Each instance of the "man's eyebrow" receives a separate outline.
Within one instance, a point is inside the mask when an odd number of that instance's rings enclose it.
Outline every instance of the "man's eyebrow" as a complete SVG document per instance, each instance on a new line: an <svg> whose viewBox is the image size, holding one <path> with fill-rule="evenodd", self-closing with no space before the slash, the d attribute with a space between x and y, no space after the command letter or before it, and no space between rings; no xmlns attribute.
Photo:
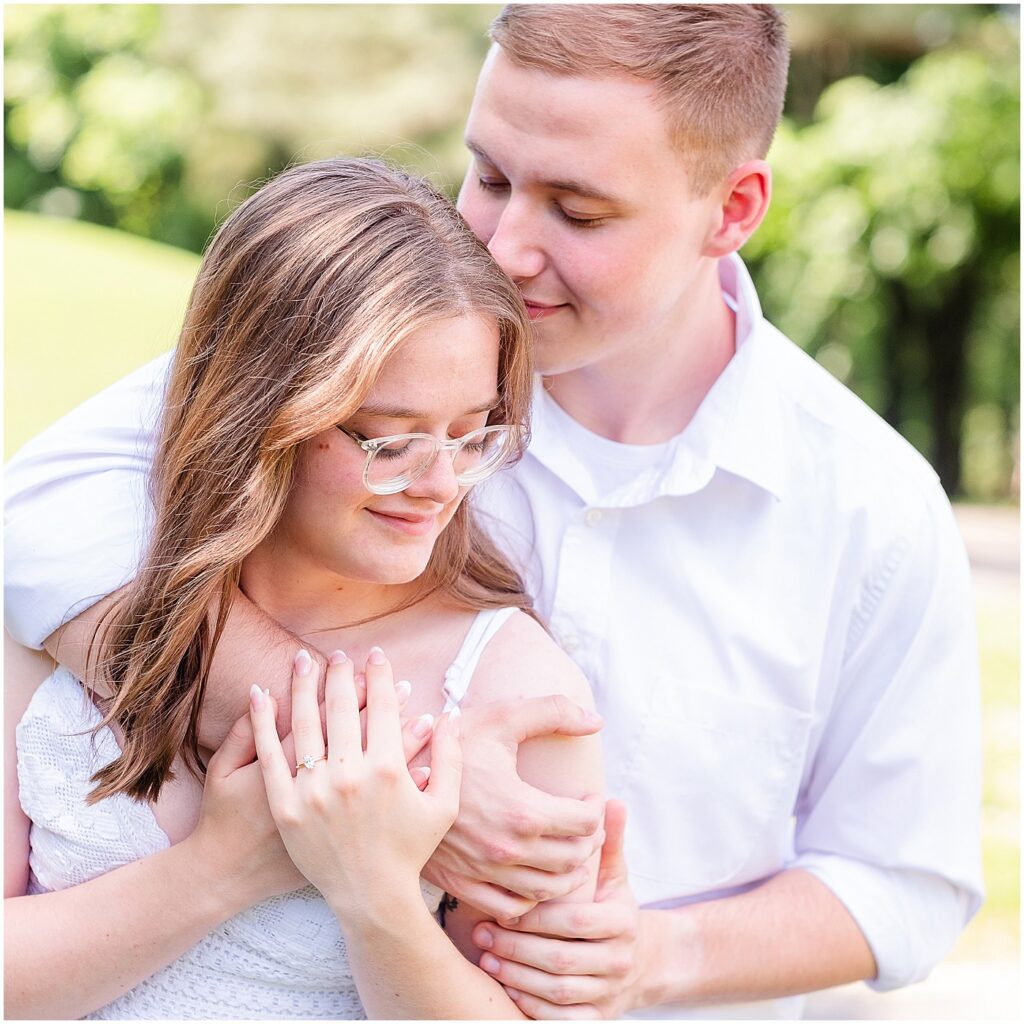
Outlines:
<svg viewBox="0 0 1024 1024"><path fill-rule="evenodd" d="M396 419L428 419L431 414L406 407L365 404L358 409L357 413L362 415ZM486 402L461 414L458 418L491 411L500 403L500 399L497 395Z"/></svg>
<svg viewBox="0 0 1024 1024"><path fill-rule="evenodd" d="M624 199L581 181L573 179L541 180L540 185L551 190L571 192L582 197L619 206L624 206L628 205ZM497 166L482 147L469 139L465 139L464 143L467 149L486 163L492 166Z"/></svg>

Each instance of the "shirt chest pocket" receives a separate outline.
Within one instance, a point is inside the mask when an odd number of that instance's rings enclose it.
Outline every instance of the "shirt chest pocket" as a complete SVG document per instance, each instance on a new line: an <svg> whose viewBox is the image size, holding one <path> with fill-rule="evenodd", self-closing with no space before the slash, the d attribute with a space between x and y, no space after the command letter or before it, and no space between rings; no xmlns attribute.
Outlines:
<svg viewBox="0 0 1024 1024"><path fill-rule="evenodd" d="M756 703L663 678L654 685L650 707L624 760L618 788L629 809L625 854L641 904L677 898L758 879L779 866L799 785L811 722L811 714L781 705Z"/></svg>

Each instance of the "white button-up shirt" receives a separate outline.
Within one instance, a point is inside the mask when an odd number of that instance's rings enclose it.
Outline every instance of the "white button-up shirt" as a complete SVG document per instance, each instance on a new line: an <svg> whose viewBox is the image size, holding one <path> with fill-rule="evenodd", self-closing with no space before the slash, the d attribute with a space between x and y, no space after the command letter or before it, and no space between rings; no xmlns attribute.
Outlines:
<svg viewBox="0 0 1024 1024"><path fill-rule="evenodd" d="M609 790L628 804L627 856L634 893L644 907L669 907L743 890L789 866L812 872L833 890L862 928L879 966L879 989L919 980L944 955L981 901L979 691L968 566L947 499L927 463L874 413L763 319L753 286L738 256L720 263L723 290L737 310L737 351L688 426L629 482L602 494L578 427L538 387L531 449L516 469L481 486L472 499L493 516L493 532L520 564L553 634L589 678L601 713ZM63 621L130 579L146 539L145 482L167 356L86 403L22 450L9 467L6 532L6 627L21 642L37 647ZM793 1015L792 999L744 1008L717 1008L713 1015ZM653 1015L707 1017L709 1012L662 1007Z"/></svg>
<svg viewBox="0 0 1024 1024"><path fill-rule="evenodd" d="M945 953L981 902L980 831L980 701L968 563L947 499L926 461L872 411L764 319L752 284L738 256L720 262L723 291L737 310L737 351L687 427L639 476L604 494L589 459L612 443L591 437L537 387L530 450L514 470L485 485L476 495L504 548L513 552L555 637L586 674L606 723L603 733L609 791L628 805L626 857L636 898L646 907L667 907L743 890L785 868L804 868L828 885L856 919L876 955L881 989L920 980ZM777 1001L776 1012L792 1012L793 1002Z"/></svg>

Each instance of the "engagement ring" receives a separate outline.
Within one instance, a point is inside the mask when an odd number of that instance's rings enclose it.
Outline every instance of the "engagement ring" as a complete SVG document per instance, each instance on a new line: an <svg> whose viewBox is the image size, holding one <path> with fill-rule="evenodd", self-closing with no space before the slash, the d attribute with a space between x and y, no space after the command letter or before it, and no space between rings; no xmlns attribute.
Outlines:
<svg viewBox="0 0 1024 1024"><path fill-rule="evenodd" d="M321 755L317 757L310 755L306 755L300 762L295 765L296 769L303 767L311 771L315 763L321 760L327 760L326 755Z"/></svg>

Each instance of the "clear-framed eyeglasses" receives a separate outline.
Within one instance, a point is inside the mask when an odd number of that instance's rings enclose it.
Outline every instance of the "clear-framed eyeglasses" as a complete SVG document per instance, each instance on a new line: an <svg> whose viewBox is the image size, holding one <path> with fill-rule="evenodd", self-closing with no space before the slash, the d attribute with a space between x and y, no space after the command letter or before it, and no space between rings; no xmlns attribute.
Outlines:
<svg viewBox="0 0 1024 1024"><path fill-rule="evenodd" d="M337 428L358 444L367 454L363 475L363 483L370 492L383 495L400 492L428 471L442 451L451 452L456 479L460 487L470 487L491 476L505 465L516 451L519 429L512 425L489 425L452 440L441 441L429 434L411 433L367 439L339 424Z"/></svg>

